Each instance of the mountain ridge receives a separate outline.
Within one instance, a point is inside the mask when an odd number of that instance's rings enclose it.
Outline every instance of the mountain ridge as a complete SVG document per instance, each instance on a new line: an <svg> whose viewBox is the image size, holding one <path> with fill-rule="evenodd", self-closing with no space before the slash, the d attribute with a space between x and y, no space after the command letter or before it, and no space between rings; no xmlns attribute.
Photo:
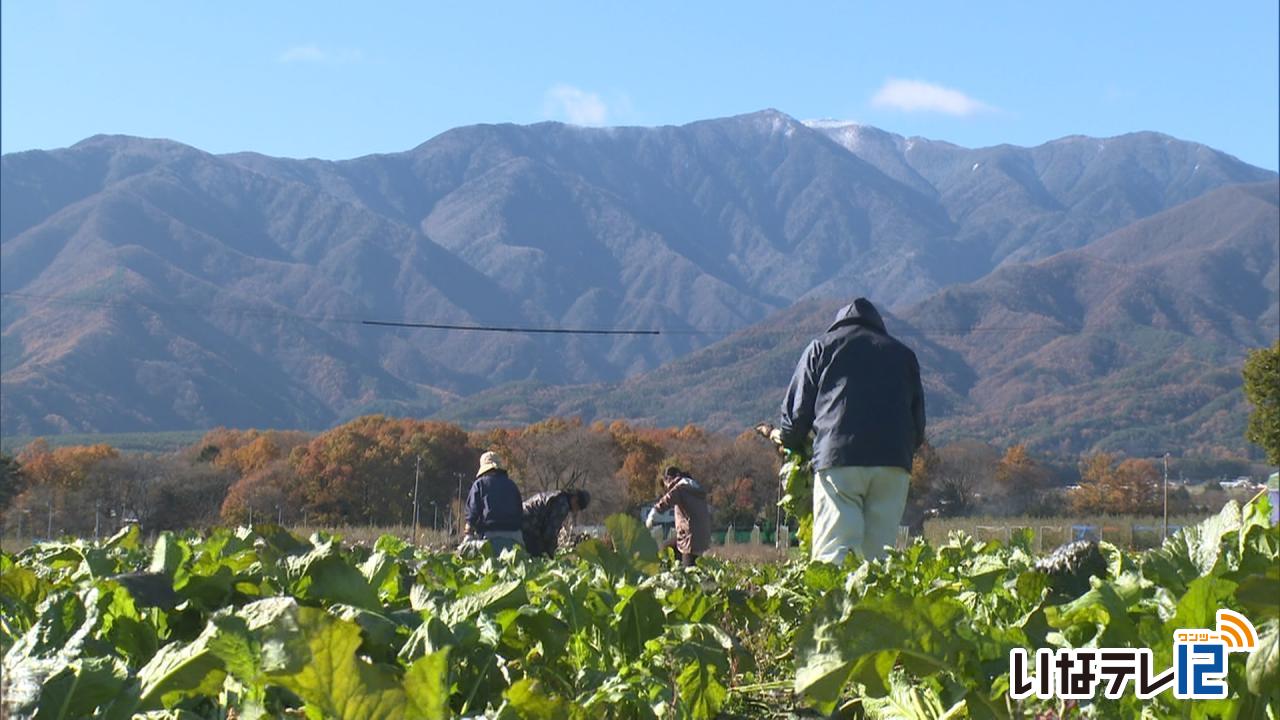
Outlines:
<svg viewBox="0 0 1280 720"><path fill-rule="evenodd" d="M206 424L324 426L368 409L425 414L496 384L611 382L659 367L710 343L706 330L742 329L799 301L866 293L899 310L955 282L981 279L1001 264L1085 246L1171 200L1247 178L1271 179L1275 175L1181 141L1074 140L1056 149L972 149L874 131L900 154L862 157L824 133L775 110L656 128L577 128L559 124L470 126L447 131L405 152L369 155L342 161L272 158L247 152L215 155L172 141L96 135L69 148L4 155L0 177L3 311L3 424L5 433L169 429ZM369 330L360 319L556 327L659 327L672 332L658 337L565 338ZM1126 183L1135 167L1150 176L1109 206L1099 198ZM106 394L87 380L109 367L119 392ZM970 152L1002 167L975 182ZM1051 203L1028 189L1039 166L1048 192L1063 194ZM272 379L246 395L234 386L249 377ZM907 169L937 186L913 187Z"/></svg>
<svg viewBox="0 0 1280 720"><path fill-rule="evenodd" d="M932 437L942 441L973 438L1005 444L1027 442L1039 451L1072 454L1098 449L1150 455L1179 442L1181 450L1247 452L1242 432L1248 409L1240 392L1239 366L1247 349L1274 343L1280 324L1280 183L1226 187L1112 233L1092 245L1032 263L1009 265L972 284L951 287L897 314L885 312L889 330L917 350L926 386ZM551 415L580 415L588 419L637 418L663 426L700 420L716 429L735 431L772 418L803 345L822 331L845 299L799 304L686 357L617 384L562 388L518 386L488 390L444 408L439 417L467 422L520 423ZM1217 275L1213 271L1222 255L1245 260L1246 274ZM1142 250L1157 237L1173 242L1182 251L1152 259ZM1222 229L1224 216L1235 226L1209 243L1192 244L1188 238L1205 237L1207 227ZM1203 282L1218 282L1204 298ZM1178 293L1188 283L1197 293Z"/></svg>

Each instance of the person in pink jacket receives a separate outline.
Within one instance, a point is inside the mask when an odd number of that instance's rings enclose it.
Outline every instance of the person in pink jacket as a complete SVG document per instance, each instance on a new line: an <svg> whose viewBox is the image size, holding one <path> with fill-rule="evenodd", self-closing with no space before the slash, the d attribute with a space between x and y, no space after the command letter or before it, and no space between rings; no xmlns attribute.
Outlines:
<svg viewBox="0 0 1280 720"><path fill-rule="evenodd" d="M653 527L658 514L674 509L676 536L676 549L680 552L682 564L687 567L695 564L697 557L705 553L710 545L710 511L707 500L707 492L700 484L679 468L671 466L664 471L663 482L667 492L654 504L646 519L646 526Z"/></svg>

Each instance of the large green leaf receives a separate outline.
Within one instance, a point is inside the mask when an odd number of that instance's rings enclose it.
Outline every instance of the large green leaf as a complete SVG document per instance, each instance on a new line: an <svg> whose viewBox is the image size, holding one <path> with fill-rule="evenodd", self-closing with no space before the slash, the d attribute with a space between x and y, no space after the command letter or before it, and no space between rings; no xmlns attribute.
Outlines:
<svg viewBox="0 0 1280 720"><path fill-rule="evenodd" d="M589 539L575 546L574 553L592 565L599 567L607 577L611 579L625 580L628 576L631 566L626 559L597 539Z"/></svg>
<svg viewBox="0 0 1280 720"><path fill-rule="evenodd" d="M397 720L422 714L415 706L395 670L391 666L369 663L357 655L361 642L361 632L355 624L332 616L321 609L293 605L266 609L272 623L263 632L263 658L267 660L265 678L293 692L306 703L309 716L320 718L375 720ZM416 682L425 682L430 668L426 666L414 676ZM424 688L423 697L430 695Z"/></svg>
<svg viewBox="0 0 1280 720"><path fill-rule="evenodd" d="M1253 574L1243 579L1235 592L1235 598L1250 618L1259 623L1272 618L1280 618L1280 565L1274 564L1263 574Z"/></svg>
<svg viewBox="0 0 1280 720"><path fill-rule="evenodd" d="M503 642L516 652L534 657L555 658L561 655L569 639L569 628L564 622L543 608L530 605L524 605L518 608L503 611L497 615L498 624L504 628Z"/></svg>
<svg viewBox="0 0 1280 720"><path fill-rule="evenodd" d="M136 666L145 663L153 656L160 644L160 639L155 628L139 607L130 588L117 580L122 576L100 582L95 586L98 593L95 605L100 619L100 624L96 631L99 637L110 643L116 651Z"/></svg>
<svg viewBox="0 0 1280 720"><path fill-rule="evenodd" d="M8 711L19 716L30 715L41 701L44 685L78 659L97 656L106 657L112 648L95 637L102 622L100 605L104 604L101 591L94 586L81 596L65 591L52 593L40 606L38 620L6 651L3 662L3 675L7 688L5 704Z"/></svg>
<svg viewBox="0 0 1280 720"><path fill-rule="evenodd" d="M1166 634L1171 638L1173 632L1179 629L1212 628L1216 627L1216 614L1234 594L1237 588L1236 583L1212 576L1199 578L1188 585L1187 591L1178 602L1176 614L1165 623Z"/></svg>
<svg viewBox="0 0 1280 720"><path fill-rule="evenodd" d="M328 611L336 617L356 623L360 627L363 636L362 653L379 661L394 662L409 631L381 613L348 605L335 605L329 607Z"/></svg>
<svg viewBox="0 0 1280 720"><path fill-rule="evenodd" d="M716 666L697 660L687 663L676 680L680 696L681 716L702 720L715 717L727 697L728 691L719 677L720 673Z"/></svg>
<svg viewBox="0 0 1280 720"><path fill-rule="evenodd" d="M606 519L605 525L614 549L631 568L641 573L652 574L658 570L658 550L657 543L646 527L635 518L625 514L616 514Z"/></svg>
<svg viewBox="0 0 1280 720"><path fill-rule="evenodd" d="M185 561L190 559L192 553L189 544L177 537L172 532L166 531L158 535L152 550L152 557L148 570L154 573L161 573L173 576Z"/></svg>
<svg viewBox="0 0 1280 720"><path fill-rule="evenodd" d="M849 599L843 593L831 592L824 595L808 620L796 634L795 660L796 668L794 687L795 693L809 697L822 712L829 713L833 710L853 670L853 666L864 648L846 647L844 621ZM864 638L869 646L888 646L900 641L892 633L894 628L872 627ZM872 634L887 631L890 635L872 639Z"/></svg>
<svg viewBox="0 0 1280 720"><path fill-rule="evenodd" d="M682 623L669 629L665 638L673 649L674 656L685 664L676 680L682 716L696 718L715 718L728 695L727 676L730 666L730 656L735 652L735 645L731 637L715 625L695 623Z"/></svg>
<svg viewBox="0 0 1280 720"><path fill-rule="evenodd" d="M122 528L118 531L110 538L103 542L102 547L106 549L137 550L141 548L141 531L137 525L130 524Z"/></svg>
<svg viewBox="0 0 1280 720"><path fill-rule="evenodd" d="M1263 623L1258 629L1258 647L1247 660L1246 670L1248 689L1259 696L1280 692L1280 621L1272 619Z"/></svg>
<svg viewBox="0 0 1280 720"><path fill-rule="evenodd" d="M1166 585L1176 586L1177 582L1188 583L1198 577L1212 573L1223 551L1223 540L1226 535L1240 531L1243 521L1240 506L1234 501L1229 501L1218 514L1196 525L1184 528L1166 541L1161 548L1149 553L1146 563L1154 571L1155 579Z"/></svg>
<svg viewBox="0 0 1280 720"><path fill-rule="evenodd" d="M129 678L129 669L120 659L108 657L76 659L59 672L45 680L33 720L58 720L98 716L100 708L111 705L124 691Z"/></svg>
<svg viewBox="0 0 1280 720"><path fill-rule="evenodd" d="M540 681L530 678L524 678L514 683L503 694L505 704L497 716L498 720L560 720L570 716L570 709L566 701L547 692L547 688Z"/></svg>
<svg viewBox="0 0 1280 720"><path fill-rule="evenodd" d="M7 555L0 559L0 645L6 647L13 642L17 635L26 630L36 618L36 608L48 593L49 584L38 576L34 571L26 567L16 566Z"/></svg>
<svg viewBox="0 0 1280 720"><path fill-rule="evenodd" d="M883 596L868 597L854 604L841 593L830 593L815 610L812 619L796 635L796 667L795 692L807 697L823 712L831 712L848 682L854 680L863 684L872 696L882 696L888 693L889 676L899 658L908 670L922 677L943 670L952 674L976 671L976 667L960 666L978 654L975 641L960 634L970 622L964 607L951 598L934 599L891 592ZM987 679L976 675L967 679L980 697L985 695Z"/></svg>
<svg viewBox="0 0 1280 720"><path fill-rule="evenodd" d="M663 632L665 616L651 589L647 588L635 589L620 601L614 610L618 615L618 634L625 657L636 658L644 651L645 643Z"/></svg>
<svg viewBox="0 0 1280 720"><path fill-rule="evenodd" d="M948 709L938 691L932 684L919 682L910 677L904 672L893 672L890 681L890 692L882 698L862 698L862 705L869 718L876 720L948 720L952 718L961 717L966 705L963 700Z"/></svg>
<svg viewBox="0 0 1280 720"><path fill-rule="evenodd" d="M433 653L445 648L454 647L457 643L457 639L453 631L439 618L433 616L428 618L413 631L403 645L398 658L403 662L411 662L425 655ZM462 623L454 627L460 630L471 623Z"/></svg>
<svg viewBox="0 0 1280 720"><path fill-rule="evenodd" d="M1232 596L1237 587L1235 583L1221 578L1209 576L1196 579L1188 585L1187 591L1178 601L1174 615L1163 624L1162 630L1157 641L1151 644L1156 667L1167 667L1173 663L1172 637L1175 631L1182 629L1216 628L1216 614Z"/></svg>
<svg viewBox="0 0 1280 720"><path fill-rule="evenodd" d="M409 717L435 720L449 717L449 698L450 692L448 656L450 651L446 648L420 658L411 664L405 674L404 686L413 710Z"/></svg>
<svg viewBox="0 0 1280 720"><path fill-rule="evenodd" d="M208 646L221 629L211 622L196 640L190 643L171 643L160 650L137 674L141 685L141 710L172 708L178 701L190 696L217 696L227 675L223 659Z"/></svg>
<svg viewBox="0 0 1280 720"><path fill-rule="evenodd" d="M401 566L391 555L382 551L375 551L358 569L372 587L379 593L382 599L393 602L401 598L400 576Z"/></svg>
<svg viewBox="0 0 1280 720"><path fill-rule="evenodd" d="M300 597L330 603L346 604L373 610L381 609L381 603L375 590L361 572L347 558L343 557L335 541L322 544L304 556L287 559L291 569L298 575L293 590Z"/></svg>
<svg viewBox="0 0 1280 720"><path fill-rule="evenodd" d="M1141 647L1142 639L1138 628L1128 613L1129 604L1121 592L1135 586L1112 581L1096 581L1093 589L1066 605L1046 608L1045 614L1049 626L1059 629L1068 644L1075 647Z"/></svg>
<svg viewBox="0 0 1280 720"><path fill-rule="evenodd" d="M443 620L451 625L458 622L472 618L482 611L495 613L501 610L520 606L528 600L523 580L512 579L495 582L488 586L478 585L473 588L467 588L466 593L448 605L442 616Z"/></svg>

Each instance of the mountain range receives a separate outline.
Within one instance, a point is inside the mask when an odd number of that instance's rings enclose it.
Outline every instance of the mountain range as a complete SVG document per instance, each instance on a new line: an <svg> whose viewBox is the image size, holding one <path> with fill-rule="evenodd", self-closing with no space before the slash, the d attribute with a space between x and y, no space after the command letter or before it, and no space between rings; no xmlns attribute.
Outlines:
<svg viewBox="0 0 1280 720"><path fill-rule="evenodd" d="M953 286L886 318L888 330L917 351L925 384L931 435L937 442L971 437L1007 446L1022 441L1037 450L1066 456L1091 449L1150 456L1167 452L1244 452L1243 429L1249 411L1241 392L1240 368L1247 349L1273 344L1280 329L1280 186L1275 181L1225 187L1111 233L1088 246L1030 263L1010 263L977 282ZM445 409L446 418L472 423L522 423L553 415L633 419L665 426L697 421L719 430L739 431L760 420L776 421L781 395L807 342L826 328L846 299L803 302L688 356L620 383L565 387L533 383L511 384L479 393Z"/></svg>
<svg viewBox="0 0 1280 720"><path fill-rule="evenodd" d="M929 395L941 432L995 431L998 414L1052 446L1129 441L1162 425L1107 394L1128 389L1123 372L1149 378L1205 367L1178 396L1188 419L1213 387L1225 391L1245 349L1276 336L1276 175L1199 144L1146 132L1111 138L1068 137L1035 147L965 148L848 123L802 122L770 110L676 127L584 128L558 124L469 126L446 132L407 152L335 162L207 153L171 141L100 135L63 150L18 152L0 158L0 264L3 434L184 429L219 425L318 428L370 410L493 422L550 407L596 415L706 422L725 429L755 419L763 410L732 409L774 393L806 334L819 330L837 299L870 296L906 328L920 328L921 360L934 369ZM660 335L559 335L385 328L361 324L367 320L556 329L661 329ZM698 369L757 363L761 384L699 406ZM1223 419L1183 420L1176 437L1191 442L1224 437L1227 425L1242 423L1237 402ZM1013 418L1029 412L1047 427Z"/></svg>

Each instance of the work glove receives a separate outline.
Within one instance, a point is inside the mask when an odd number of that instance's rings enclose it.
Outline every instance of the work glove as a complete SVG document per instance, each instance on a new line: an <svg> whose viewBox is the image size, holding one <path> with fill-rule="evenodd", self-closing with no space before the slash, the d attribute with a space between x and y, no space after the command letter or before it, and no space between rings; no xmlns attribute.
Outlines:
<svg viewBox="0 0 1280 720"><path fill-rule="evenodd" d="M782 430L768 423L760 423L754 427L758 433L772 442L781 450L784 446L784 438Z"/></svg>
<svg viewBox="0 0 1280 720"><path fill-rule="evenodd" d="M653 528L657 524L658 518L658 514L655 508L651 508L645 519L645 526L648 528Z"/></svg>

